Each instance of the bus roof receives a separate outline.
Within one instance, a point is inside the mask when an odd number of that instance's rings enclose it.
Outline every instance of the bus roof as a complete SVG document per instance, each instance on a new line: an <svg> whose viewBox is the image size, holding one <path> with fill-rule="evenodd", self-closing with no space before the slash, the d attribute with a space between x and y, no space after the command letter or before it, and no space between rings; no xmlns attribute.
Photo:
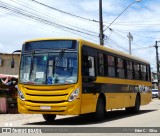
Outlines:
<svg viewBox="0 0 160 136"><path fill-rule="evenodd" d="M126 53L119 51L113 49L105 46L101 46L98 44L87 41L80 38L37 38L39 39L34 39L26 41L25 43L28 42L44 41L49 40L75 40L80 41L84 44L97 49L102 50L113 53L114 54L118 55L131 59L143 62L144 63L150 64L149 62L138 57L130 55Z"/></svg>
<svg viewBox="0 0 160 136"><path fill-rule="evenodd" d="M42 41L53 40L75 40L79 41L83 39L77 38L69 38L63 37L65 38L40 38L28 40L23 43L30 42Z"/></svg>

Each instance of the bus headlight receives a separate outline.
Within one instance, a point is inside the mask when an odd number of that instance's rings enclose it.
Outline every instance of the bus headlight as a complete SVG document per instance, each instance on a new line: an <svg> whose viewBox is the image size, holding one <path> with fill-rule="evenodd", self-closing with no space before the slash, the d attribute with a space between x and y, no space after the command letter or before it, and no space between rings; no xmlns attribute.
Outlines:
<svg viewBox="0 0 160 136"><path fill-rule="evenodd" d="M19 90L18 91L18 96L21 100L25 100L24 94Z"/></svg>
<svg viewBox="0 0 160 136"><path fill-rule="evenodd" d="M77 97L78 99L79 92L79 88L77 88L77 89L73 91L69 97L68 101L70 102L76 99Z"/></svg>

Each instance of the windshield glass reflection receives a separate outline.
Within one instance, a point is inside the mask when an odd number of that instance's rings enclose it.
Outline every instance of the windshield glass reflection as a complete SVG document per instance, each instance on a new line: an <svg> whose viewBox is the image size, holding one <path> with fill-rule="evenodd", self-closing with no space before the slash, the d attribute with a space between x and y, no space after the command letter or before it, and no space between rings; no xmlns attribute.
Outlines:
<svg viewBox="0 0 160 136"><path fill-rule="evenodd" d="M43 84L51 85L58 84L69 84L76 83L77 81L77 74L78 70L77 63L77 53L71 52L66 52L62 51L58 53L40 54L35 54L32 56L27 55L23 55L22 58L20 74L20 81L21 83L34 84L38 84L36 85Z"/></svg>

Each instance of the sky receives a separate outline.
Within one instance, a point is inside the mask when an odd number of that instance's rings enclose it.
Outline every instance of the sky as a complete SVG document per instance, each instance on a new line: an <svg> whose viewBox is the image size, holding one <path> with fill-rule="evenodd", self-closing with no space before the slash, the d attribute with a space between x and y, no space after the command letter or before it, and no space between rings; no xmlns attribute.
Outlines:
<svg viewBox="0 0 160 136"><path fill-rule="evenodd" d="M99 44L99 0L43 0L0 0L0 53L11 53L15 50L21 49L23 43L27 40L38 38L67 37L72 37L81 38ZM105 39L104 41L105 45L104 46L128 53L129 51L129 40L127 36L129 32L133 35L132 48L132 55L137 56L150 62L151 64L152 71L156 72L156 55L154 46L156 41L160 41L160 0L141 0L139 3L134 0L102 0L103 8L103 22ZM121 16L120 14L124 11L124 12ZM112 21L114 23L110 25Z"/></svg>

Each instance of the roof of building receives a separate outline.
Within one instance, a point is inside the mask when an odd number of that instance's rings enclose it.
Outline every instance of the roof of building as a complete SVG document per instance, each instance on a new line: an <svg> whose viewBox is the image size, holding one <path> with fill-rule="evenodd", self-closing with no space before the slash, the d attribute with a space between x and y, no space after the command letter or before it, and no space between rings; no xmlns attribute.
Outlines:
<svg viewBox="0 0 160 136"><path fill-rule="evenodd" d="M6 53L0 52L0 55L11 55L13 54L11 53ZM20 55L22 53L16 53L14 54L12 55Z"/></svg>

